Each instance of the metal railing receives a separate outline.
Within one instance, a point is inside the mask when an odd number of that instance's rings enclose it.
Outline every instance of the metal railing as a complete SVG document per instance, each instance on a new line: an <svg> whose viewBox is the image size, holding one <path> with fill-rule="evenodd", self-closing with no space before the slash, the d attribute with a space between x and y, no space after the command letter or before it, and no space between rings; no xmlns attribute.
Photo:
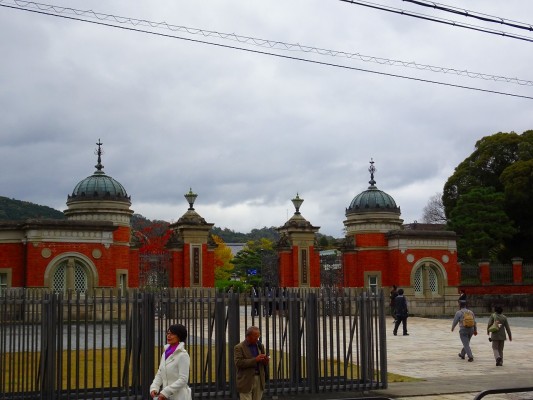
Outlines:
<svg viewBox="0 0 533 400"><path fill-rule="evenodd" d="M492 264L491 262L490 269L490 277L491 283L496 284L513 284L513 268L511 264Z"/></svg>
<svg viewBox="0 0 533 400"><path fill-rule="evenodd" d="M237 293L221 293L211 290L173 289L154 292L134 290L117 297L113 291L58 294L42 290L13 290L3 291L0 297L0 399L137 399L146 398L163 350L166 330L171 323L184 324L188 331L186 346L191 358L189 383L195 398L236 398L233 347L241 341L248 326L255 325L262 330L262 340L271 359L266 393L270 395L358 390L363 391L387 387L384 299L382 292L377 297L366 292L346 289L326 290L277 290L271 298L263 292L256 297ZM256 308L267 311L257 313Z"/></svg>
<svg viewBox="0 0 533 400"><path fill-rule="evenodd" d="M523 282L526 283L533 283L533 264L523 264L522 266Z"/></svg>
<svg viewBox="0 0 533 400"><path fill-rule="evenodd" d="M461 283L464 284L479 284L480 282L480 278L479 267L478 265L462 264L461 267Z"/></svg>
<svg viewBox="0 0 533 400"><path fill-rule="evenodd" d="M479 400L487 396L494 394L520 393L533 392L533 387L525 387L521 388L512 388L492 389L486 390L481 392L473 398L475 399L473 400Z"/></svg>

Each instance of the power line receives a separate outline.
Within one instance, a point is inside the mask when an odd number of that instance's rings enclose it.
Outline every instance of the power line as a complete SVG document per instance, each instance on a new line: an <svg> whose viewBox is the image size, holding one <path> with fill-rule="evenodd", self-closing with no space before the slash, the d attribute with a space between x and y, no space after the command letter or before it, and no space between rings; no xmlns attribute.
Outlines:
<svg viewBox="0 0 533 400"><path fill-rule="evenodd" d="M339 1L352 4L389 12L401 15L408 16L452 26L500 36L529 42L533 42L533 38L531 37L519 35L503 31L496 30L479 26L461 23L456 21L412 12L405 10L386 6L361 0L339 0Z"/></svg>
<svg viewBox="0 0 533 400"><path fill-rule="evenodd" d="M93 10L84 11L71 8L14 0L15 5L21 3L26 5L24 9L32 5L40 11L51 11L55 14L67 13L72 15L95 18L101 21L108 21L137 26L147 26L151 28L162 29L207 37L215 37L219 39L239 42L259 47L287 51L298 51L306 53L312 53L323 56L340 57L374 63L382 65L397 66L439 73L451 74L476 79L490 80L521 85L533 86L533 81L522 79L471 71L461 69L423 64L412 61L395 60L356 53L325 49L306 45L238 35L234 33L225 33L169 24L165 22L155 22L94 12ZM1 4L6 0L0 0Z"/></svg>
<svg viewBox="0 0 533 400"><path fill-rule="evenodd" d="M169 38L177 39L195 43L205 44L222 48L244 51L250 53L266 55L291 60L306 62L319 65L339 68L349 70L369 73L384 76L397 78L420 82L470 90L507 96L526 99L533 100L533 97L511 93L473 87L442 82L406 76L375 71L354 67L308 59L245 48L183 37L145 30L137 28L114 25L106 22L98 21L92 21L72 16L60 15L45 11L28 9L22 7L0 4L3 7L45 15L103 26L116 28L124 30L142 33Z"/></svg>
<svg viewBox="0 0 533 400"><path fill-rule="evenodd" d="M412 3L417 5L435 9L467 17L478 19L487 22L497 23L503 25L509 26L514 28L527 30L533 32L533 25L500 17L490 15L470 10L463 9L455 7L424 0L403 0L401 1Z"/></svg>

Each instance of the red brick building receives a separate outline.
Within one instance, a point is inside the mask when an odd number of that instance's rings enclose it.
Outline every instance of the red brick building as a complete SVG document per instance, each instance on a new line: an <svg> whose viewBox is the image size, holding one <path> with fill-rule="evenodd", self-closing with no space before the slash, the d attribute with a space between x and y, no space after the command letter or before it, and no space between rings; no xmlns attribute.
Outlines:
<svg viewBox="0 0 533 400"><path fill-rule="evenodd" d="M112 288L116 290L139 286L140 243L132 233L131 222L131 200L124 187L117 181L104 173L101 161L101 147L102 143L98 142L96 171L90 176L80 181L67 198L66 220L29 220L22 222L0 222L0 287L48 288L57 291L72 289L79 291ZM191 203L190 208L179 221L171 226L174 233L169 244L170 263L169 286L174 287L195 286L214 287L213 247L208 244L209 231L213 224L207 224L194 210Z"/></svg>
<svg viewBox="0 0 533 400"><path fill-rule="evenodd" d="M422 314L443 314L457 306L457 287L459 283L459 266L457 261L456 236L453 231L435 230L435 226L422 224L403 225L400 209L391 196L377 188L374 178L375 169L372 161L369 170L371 178L368 189L355 196L346 210L346 219L344 223L346 234L343 246L344 287L365 287L371 289L390 288L394 285L403 288L410 301L412 309Z"/></svg>

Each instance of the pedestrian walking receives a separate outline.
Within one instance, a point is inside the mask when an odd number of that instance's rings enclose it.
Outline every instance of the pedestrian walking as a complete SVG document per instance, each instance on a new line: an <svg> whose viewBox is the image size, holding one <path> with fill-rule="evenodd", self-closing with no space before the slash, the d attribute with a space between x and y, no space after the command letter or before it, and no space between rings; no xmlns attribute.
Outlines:
<svg viewBox="0 0 533 400"><path fill-rule="evenodd" d="M396 321L395 304L394 305L395 299L398 295L397 286L395 285L393 285L389 295L390 299L390 312L394 320L394 322Z"/></svg>
<svg viewBox="0 0 533 400"><path fill-rule="evenodd" d="M247 329L244 341L236 345L234 349L234 361L236 369L236 386L241 400L261 400L263 392L265 388L265 382L267 374L267 367L269 362L269 358L265 351L263 344L259 342L260 334L259 327L252 326Z"/></svg>
<svg viewBox="0 0 533 400"><path fill-rule="evenodd" d="M255 316L259 316L260 305L259 302L259 291L256 285L253 285L251 289L252 298L253 300L253 304L251 312L251 316L253 317Z"/></svg>
<svg viewBox="0 0 533 400"><path fill-rule="evenodd" d="M466 302L467 301L467 297L466 292L464 289L460 289L459 292L459 296L458 300L459 302L462 301Z"/></svg>
<svg viewBox="0 0 533 400"><path fill-rule="evenodd" d="M186 327L178 323L174 325L170 325L167 331L167 343L164 348L165 350L162 355L159 368L153 381L150 387L150 395L153 399L162 400L192 400L191 391L188 385L190 358L184 346L187 333Z"/></svg>
<svg viewBox="0 0 533 400"><path fill-rule="evenodd" d="M408 310L408 305L407 300L404 296L404 290L399 288L398 294L395 298L394 303L395 314L396 318L393 333L396 336L400 324L402 324L403 334L404 336L408 336L407 326Z"/></svg>
<svg viewBox="0 0 533 400"><path fill-rule="evenodd" d="M477 335L477 325L474 312L468 309L466 301L462 300L458 302L460 309L456 313L453 320L451 330L453 332L458 323L459 325L459 335L463 346L458 356L463 359L468 356L468 362L474 362L474 357L470 345L471 337Z"/></svg>
<svg viewBox="0 0 533 400"><path fill-rule="evenodd" d="M506 338L506 332L509 337L509 341L512 341L512 336L509 324L506 316L502 314L504 310L499 306L494 307L495 313L493 313L489 319L487 327L487 336L490 333L489 341L493 342L492 343L492 348L496 362L496 366L503 366L503 353L504 345ZM498 330L489 333L489 331L495 322Z"/></svg>

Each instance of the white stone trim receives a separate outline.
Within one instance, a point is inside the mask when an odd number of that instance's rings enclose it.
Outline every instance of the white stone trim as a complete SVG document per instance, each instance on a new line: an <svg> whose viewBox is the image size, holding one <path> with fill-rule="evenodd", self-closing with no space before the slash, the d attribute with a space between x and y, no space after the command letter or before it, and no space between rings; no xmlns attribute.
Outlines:
<svg viewBox="0 0 533 400"><path fill-rule="evenodd" d="M408 248L409 250L418 249L444 250L446 251L455 252L457 249L456 241L448 239L440 239L418 238L415 239L411 238L396 238L394 239L390 239L388 245L389 249L399 249L403 254Z"/></svg>
<svg viewBox="0 0 533 400"><path fill-rule="evenodd" d="M79 243L92 243L110 245L113 243L113 232L104 231L82 230L50 229L33 229L26 231L28 242L40 242Z"/></svg>

